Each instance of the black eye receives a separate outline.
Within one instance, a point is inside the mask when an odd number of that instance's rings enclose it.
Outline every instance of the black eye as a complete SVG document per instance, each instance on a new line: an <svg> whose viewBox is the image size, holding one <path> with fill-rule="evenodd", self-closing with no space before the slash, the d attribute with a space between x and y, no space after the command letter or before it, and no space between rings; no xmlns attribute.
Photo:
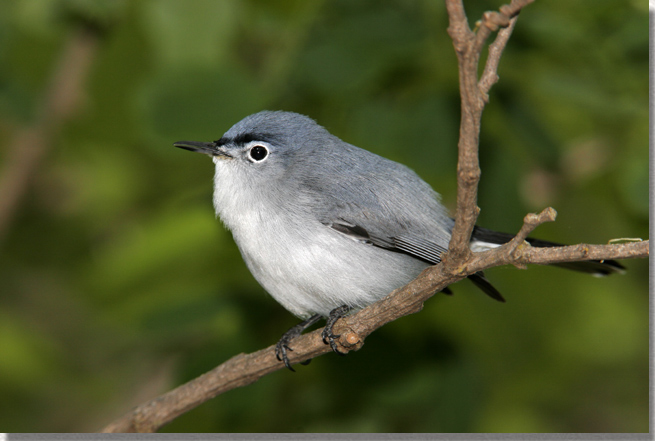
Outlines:
<svg viewBox="0 0 655 441"><path fill-rule="evenodd" d="M268 150L264 147L259 145L252 147L249 152L251 158L256 161L260 161L264 159L265 159L268 154Z"/></svg>

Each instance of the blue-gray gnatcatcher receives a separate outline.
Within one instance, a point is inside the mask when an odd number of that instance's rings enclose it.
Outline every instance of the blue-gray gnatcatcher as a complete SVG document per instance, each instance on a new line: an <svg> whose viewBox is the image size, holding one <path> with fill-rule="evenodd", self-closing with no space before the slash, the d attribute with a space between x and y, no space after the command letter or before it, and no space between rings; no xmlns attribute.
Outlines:
<svg viewBox="0 0 655 441"><path fill-rule="evenodd" d="M276 346L276 355L292 371L287 355L289 342L322 317L328 318L322 339L338 352L332 327L337 319L353 309L365 307L411 281L426 267L439 263L441 254L447 250L454 222L439 201L439 195L409 168L344 142L308 117L296 113L277 111L261 111L240 121L215 142L176 142L174 146L210 155L215 165L213 202L217 214L231 231L245 262L255 278L283 307L304 321L284 334ZM476 227L471 238L471 248L476 251L492 248L509 241L514 236ZM567 268L599 275L620 271L624 268L615 261L586 261L558 265ZM480 272L469 276L470 280L492 298L504 301L499 293ZM532 246L555 246L559 244L528 238Z"/></svg>

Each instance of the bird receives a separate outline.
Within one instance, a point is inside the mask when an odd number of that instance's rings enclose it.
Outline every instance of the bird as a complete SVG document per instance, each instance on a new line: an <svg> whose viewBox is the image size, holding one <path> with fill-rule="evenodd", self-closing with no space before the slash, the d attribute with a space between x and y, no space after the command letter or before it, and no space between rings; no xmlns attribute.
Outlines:
<svg viewBox="0 0 655 441"><path fill-rule="evenodd" d="M327 322L322 334L323 341L339 354L332 328L340 317L374 303L412 280L426 267L438 264L448 248L454 221L440 201L440 194L408 167L343 141L308 116L292 112L264 110L248 116L235 124L219 139L211 142L178 141L173 146L210 156L215 164L213 203L216 214L230 231L245 263L256 280L282 307L303 321L283 334L275 348L276 358L293 371L287 353L292 350L291 341L323 317ZM470 246L473 251L489 250L509 241L515 236L476 226L471 235ZM613 260L558 263L553 265L601 276L624 271L624 266ZM481 271L467 277L493 300L505 302L503 297ZM528 237L527 242L536 247L553 247L561 244ZM452 293L448 287L442 292Z"/></svg>

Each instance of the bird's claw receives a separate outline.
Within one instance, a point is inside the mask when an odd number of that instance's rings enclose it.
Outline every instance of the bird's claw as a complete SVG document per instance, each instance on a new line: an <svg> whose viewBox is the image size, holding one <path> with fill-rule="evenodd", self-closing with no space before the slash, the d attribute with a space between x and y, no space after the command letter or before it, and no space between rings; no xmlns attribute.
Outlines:
<svg viewBox="0 0 655 441"><path fill-rule="evenodd" d="M275 355L278 360L283 362L287 368L293 372L296 371L292 368L288 358L287 351L292 351L294 350L287 345L288 341L284 335L276 345L275 350Z"/></svg>
<svg viewBox="0 0 655 441"><path fill-rule="evenodd" d="M294 351L289 345L290 341L302 334L303 331L320 319L320 315L315 315L290 329L280 338L275 347L275 354L277 359L283 362L286 367L293 372L296 372L291 366L288 356L288 351ZM309 364L309 359L300 363L304 365Z"/></svg>
<svg viewBox="0 0 655 441"><path fill-rule="evenodd" d="M326 325L323 330L322 334L322 338L325 344L329 344L332 350L336 353L340 355L346 355L340 351L336 341L340 336L340 334L334 334L333 329L334 325L337 321L351 310L350 306L344 305L332 310L328 316Z"/></svg>
<svg viewBox="0 0 655 441"><path fill-rule="evenodd" d="M338 350L338 346L335 340L339 338L340 334L339 335L333 334L330 329L329 331L326 326L322 334L322 339L325 344L329 344L333 351L339 354L340 354L344 355Z"/></svg>

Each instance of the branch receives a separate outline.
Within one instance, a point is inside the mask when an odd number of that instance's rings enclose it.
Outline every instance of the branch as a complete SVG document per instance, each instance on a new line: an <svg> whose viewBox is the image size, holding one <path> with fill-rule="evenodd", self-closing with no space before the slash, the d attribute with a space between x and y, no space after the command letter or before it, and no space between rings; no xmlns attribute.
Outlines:
<svg viewBox="0 0 655 441"><path fill-rule="evenodd" d="M600 245L580 244L556 247L532 247L525 239L535 228L544 223L554 221L557 213L553 208L549 207L538 214L531 213L525 216L523 225L517 235L509 242L493 250L474 254L471 260L467 262L467 273L471 274L475 272L498 266L511 264L521 269L527 268L527 264L539 264L543 265L568 262L594 260L612 260L634 258L647 258L649 254L649 240L614 244Z"/></svg>
<svg viewBox="0 0 655 441"><path fill-rule="evenodd" d="M362 348L366 337L386 323L421 310L425 301L446 287L478 271L497 266L511 264L523 269L528 263L543 264L588 260L602 260L644 257L649 256L649 241L604 245L577 245L551 248L533 248L524 240L534 229L545 222L554 221L556 214L554 209L548 208L537 214L527 214L522 227L514 239L500 247L481 253L472 253L469 248L469 241L479 210L476 205L477 189L480 173L478 162L478 144L481 114L488 97L488 91L498 78L496 72L500 57L512 31L519 11L534 0L513 0L511 4L501 7L499 13L485 13L476 35L469 27L461 0L445 0L450 20L449 29L459 61L462 102L458 168L458 194L456 222L448 253L444 257L443 263L426 269L414 280L405 286L396 290L382 300L338 321L334 327L341 353ZM274 346L249 354L239 354L207 373L161 396L139 406L104 428L102 432L153 432L180 415L210 399L232 389L251 384L263 376L285 367L275 356ZM293 351L288 354L290 362L295 364L331 351L330 347L322 342L320 329L293 339ZM504 26L489 49L489 55L481 79L477 79L477 68L482 46L492 31L500 27Z"/></svg>
<svg viewBox="0 0 655 441"><path fill-rule="evenodd" d="M483 73L479 82L479 87L485 103L488 103L488 93L492 86L499 80L499 76L497 74L497 70L501 56L512 33L518 19L518 16L514 16L510 21L508 26L499 31L496 39L489 47L489 55Z"/></svg>
<svg viewBox="0 0 655 441"><path fill-rule="evenodd" d="M210 399L227 391L253 383L262 377L285 366L275 358L274 345L265 349L249 354L241 354L237 355L210 371L163 395L137 407L127 414L105 427L101 432L110 433L129 432L152 433L170 421ZM324 344L318 330L294 340L294 350L291 355L302 354L306 360L331 351L330 347Z"/></svg>
<svg viewBox="0 0 655 441"><path fill-rule="evenodd" d="M458 184L456 217L448 252L441 262L453 271L462 262L470 258L469 241L479 213L477 205L477 189L481 173L479 166L478 151L481 115L488 98L488 91L498 78L496 72L500 58L514 27L519 11L534 0L512 0L511 4L502 6L499 12L486 12L475 34L469 27L466 21L462 0L445 0L449 16L449 34L452 38L458 59L461 102L461 115L457 173ZM478 65L483 45L491 33L500 27L504 27L491 46L482 79L478 80Z"/></svg>

